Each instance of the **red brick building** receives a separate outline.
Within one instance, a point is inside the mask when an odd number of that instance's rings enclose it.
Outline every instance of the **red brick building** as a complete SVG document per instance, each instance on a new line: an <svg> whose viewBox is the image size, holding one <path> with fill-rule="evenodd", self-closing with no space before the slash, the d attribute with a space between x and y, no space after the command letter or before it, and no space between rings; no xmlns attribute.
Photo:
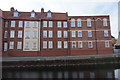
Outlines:
<svg viewBox="0 0 120 80"><path fill-rule="evenodd" d="M3 47L2 54L4 56L35 56L54 55L71 55L90 54L111 54L113 53L111 37L110 22L109 16L68 16L68 13L62 13L52 12L49 10L48 12L44 12L44 10L42 7L41 12L35 12L34 10L30 12L21 12L16 10L12 7L10 11L1 11L3 20L2 21L2 47Z"/></svg>

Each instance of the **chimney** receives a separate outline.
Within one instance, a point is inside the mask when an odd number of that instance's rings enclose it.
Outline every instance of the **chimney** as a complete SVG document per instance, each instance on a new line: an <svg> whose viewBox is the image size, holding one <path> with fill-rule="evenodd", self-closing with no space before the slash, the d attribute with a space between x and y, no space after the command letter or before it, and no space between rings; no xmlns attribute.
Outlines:
<svg viewBox="0 0 120 80"><path fill-rule="evenodd" d="M41 12L44 12L44 8L41 8Z"/></svg>
<svg viewBox="0 0 120 80"><path fill-rule="evenodd" d="M14 11L14 7L10 7L12 8L9 10Z"/></svg>

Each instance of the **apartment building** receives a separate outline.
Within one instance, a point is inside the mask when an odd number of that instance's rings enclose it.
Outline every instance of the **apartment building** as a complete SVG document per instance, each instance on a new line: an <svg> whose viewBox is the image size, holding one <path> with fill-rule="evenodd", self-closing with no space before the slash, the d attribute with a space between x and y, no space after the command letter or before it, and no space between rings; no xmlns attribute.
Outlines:
<svg viewBox="0 0 120 80"><path fill-rule="evenodd" d="M50 10L47 12L46 13L42 7L40 12L36 12L33 10L30 12L23 12L16 10L13 7L9 10L11 11L2 11L3 14L2 15L3 20L2 21L2 47L3 47L2 54L4 56L39 56L58 55L72 55L91 54L111 54L113 53L111 35L110 24L110 20L108 15L104 16L68 16L68 13L64 13L52 12Z"/></svg>

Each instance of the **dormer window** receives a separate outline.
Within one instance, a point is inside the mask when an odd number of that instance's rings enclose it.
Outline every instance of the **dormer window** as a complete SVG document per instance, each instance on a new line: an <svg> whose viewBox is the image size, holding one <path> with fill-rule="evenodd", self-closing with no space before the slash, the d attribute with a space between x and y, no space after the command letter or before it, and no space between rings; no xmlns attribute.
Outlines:
<svg viewBox="0 0 120 80"><path fill-rule="evenodd" d="M35 14L34 9L31 13L31 17L35 17Z"/></svg>
<svg viewBox="0 0 120 80"><path fill-rule="evenodd" d="M16 9L13 14L13 17L18 17L19 15L18 11Z"/></svg>
<svg viewBox="0 0 120 80"><path fill-rule="evenodd" d="M47 17L50 18L52 17L51 11L49 10L47 14Z"/></svg>

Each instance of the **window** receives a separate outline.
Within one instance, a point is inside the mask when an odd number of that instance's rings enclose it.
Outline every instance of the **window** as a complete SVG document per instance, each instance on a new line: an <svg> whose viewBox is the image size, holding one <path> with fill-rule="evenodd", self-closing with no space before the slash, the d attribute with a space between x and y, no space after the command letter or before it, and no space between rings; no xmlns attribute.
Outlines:
<svg viewBox="0 0 120 80"><path fill-rule="evenodd" d="M28 32L25 32L25 38L30 38L30 32L26 31Z"/></svg>
<svg viewBox="0 0 120 80"><path fill-rule="evenodd" d="M109 41L105 41L105 47L108 48L110 47Z"/></svg>
<svg viewBox="0 0 120 80"><path fill-rule="evenodd" d="M33 27L36 28L37 26L37 21L34 21L33 23Z"/></svg>
<svg viewBox="0 0 120 80"><path fill-rule="evenodd" d="M91 27L91 19L87 19L87 26L90 27Z"/></svg>
<svg viewBox="0 0 120 80"><path fill-rule="evenodd" d="M47 48L47 41L43 41L43 48Z"/></svg>
<svg viewBox="0 0 120 80"><path fill-rule="evenodd" d="M90 78L95 78L95 73L94 72L90 72Z"/></svg>
<svg viewBox="0 0 120 80"><path fill-rule="evenodd" d="M92 37L92 31L88 31L88 37Z"/></svg>
<svg viewBox="0 0 120 80"><path fill-rule="evenodd" d="M62 42L60 41L58 41L58 48L62 48Z"/></svg>
<svg viewBox="0 0 120 80"><path fill-rule="evenodd" d="M53 42L51 41L49 41L49 46L47 47L52 48L53 48Z"/></svg>
<svg viewBox="0 0 120 80"><path fill-rule="evenodd" d="M82 41L78 41L78 48L82 48L83 46Z"/></svg>
<svg viewBox="0 0 120 80"><path fill-rule="evenodd" d="M110 79L111 78L112 79L113 78L113 74L112 73L114 72L107 72L107 78ZM119 73L118 72L118 74L119 74Z"/></svg>
<svg viewBox="0 0 120 80"><path fill-rule="evenodd" d="M22 42L17 42L17 49L22 49Z"/></svg>
<svg viewBox="0 0 120 80"><path fill-rule="evenodd" d="M72 37L76 37L76 31L71 31L72 35Z"/></svg>
<svg viewBox="0 0 120 80"><path fill-rule="evenodd" d="M52 38L53 36L53 32L51 31L49 31L49 38Z"/></svg>
<svg viewBox="0 0 120 80"><path fill-rule="evenodd" d="M67 22L63 22L64 29L65 28L67 28Z"/></svg>
<svg viewBox="0 0 120 80"><path fill-rule="evenodd" d="M64 31L64 38L67 38L68 36L68 32L66 31Z"/></svg>
<svg viewBox="0 0 120 80"><path fill-rule="evenodd" d="M35 17L35 14L34 9L31 13L31 17Z"/></svg>
<svg viewBox="0 0 120 80"><path fill-rule="evenodd" d="M47 21L43 21L43 27L47 27Z"/></svg>
<svg viewBox="0 0 120 80"><path fill-rule="evenodd" d="M18 31L18 38L22 38L22 31Z"/></svg>
<svg viewBox="0 0 120 80"><path fill-rule="evenodd" d="M30 27L30 21L25 21L25 27Z"/></svg>
<svg viewBox="0 0 120 80"><path fill-rule="evenodd" d="M52 17L50 9L47 14L47 17L50 18Z"/></svg>
<svg viewBox="0 0 120 80"><path fill-rule="evenodd" d="M9 49L14 49L14 42L12 41L10 41Z"/></svg>
<svg viewBox="0 0 120 80"><path fill-rule="evenodd" d="M37 43L35 41L33 44L33 49L37 49Z"/></svg>
<svg viewBox="0 0 120 80"><path fill-rule="evenodd" d="M94 42L90 41L88 43L88 48L93 48L93 43Z"/></svg>
<svg viewBox="0 0 120 80"><path fill-rule="evenodd" d="M78 31L78 37L82 37L82 31Z"/></svg>
<svg viewBox="0 0 120 80"><path fill-rule="evenodd" d="M8 43L6 41L4 44L4 51L7 51L8 49Z"/></svg>
<svg viewBox="0 0 120 80"><path fill-rule="evenodd" d="M18 10L14 11L13 17L18 17L19 15L18 11L16 11Z"/></svg>
<svg viewBox="0 0 120 80"><path fill-rule="evenodd" d="M47 31L43 31L43 38L47 38Z"/></svg>
<svg viewBox="0 0 120 80"><path fill-rule="evenodd" d="M64 48L68 48L68 42L66 41L64 41Z"/></svg>
<svg viewBox="0 0 120 80"><path fill-rule="evenodd" d="M84 73L83 72L79 72L79 78L84 78Z"/></svg>
<svg viewBox="0 0 120 80"><path fill-rule="evenodd" d="M76 48L76 41L72 41L72 48Z"/></svg>
<svg viewBox="0 0 120 80"><path fill-rule="evenodd" d="M15 27L15 21L11 21L11 27Z"/></svg>
<svg viewBox="0 0 120 80"><path fill-rule="evenodd" d="M77 19L77 26L79 27L83 26L81 24L81 19Z"/></svg>
<svg viewBox="0 0 120 80"><path fill-rule="evenodd" d="M19 23L18 27L22 27L23 25L23 21L19 21Z"/></svg>
<svg viewBox="0 0 120 80"><path fill-rule="evenodd" d="M59 20L57 23L58 28L62 27L61 24L61 22Z"/></svg>
<svg viewBox="0 0 120 80"><path fill-rule="evenodd" d="M71 19L71 27L75 27L75 19Z"/></svg>
<svg viewBox="0 0 120 80"><path fill-rule="evenodd" d="M52 27L53 25L52 21L49 21L49 27Z"/></svg>
<svg viewBox="0 0 120 80"><path fill-rule="evenodd" d="M108 37L108 30L104 30L104 37Z"/></svg>
<svg viewBox="0 0 120 80"><path fill-rule="evenodd" d="M14 38L15 32L16 31L10 31L10 38Z"/></svg>
<svg viewBox="0 0 120 80"><path fill-rule="evenodd" d="M62 32L60 31L59 30L57 34L59 39L60 38L62 37Z"/></svg>
<svg viewBox="0 0 120 80"><path fill-rule="evenodd" d="M5 27L8 27L8 21L5 22Z"/></svg>
<svg viewBox="0 0 120 80"><path fill-rule="evenodd" d="M37 32L35 30L33 33L33 38L37 38Z"/></svg>
<svg viewBox="0 0 120 80"><path fill-rule="evenodd" d="M26 42L25 45L25 49L29 49L29 42Z"/></svg>
<svg viewBox="0 0 120 80"><path fill-rule="evenodd" d="M103 21L103 26L108 26L107 19L104 18Z"/></svg>
<svg viewBox="0 0 120 80"><path fill-rule="evenodd" d="M8 32L6 30L4 33L4 38L7 38L8 34Z"/></svg>

